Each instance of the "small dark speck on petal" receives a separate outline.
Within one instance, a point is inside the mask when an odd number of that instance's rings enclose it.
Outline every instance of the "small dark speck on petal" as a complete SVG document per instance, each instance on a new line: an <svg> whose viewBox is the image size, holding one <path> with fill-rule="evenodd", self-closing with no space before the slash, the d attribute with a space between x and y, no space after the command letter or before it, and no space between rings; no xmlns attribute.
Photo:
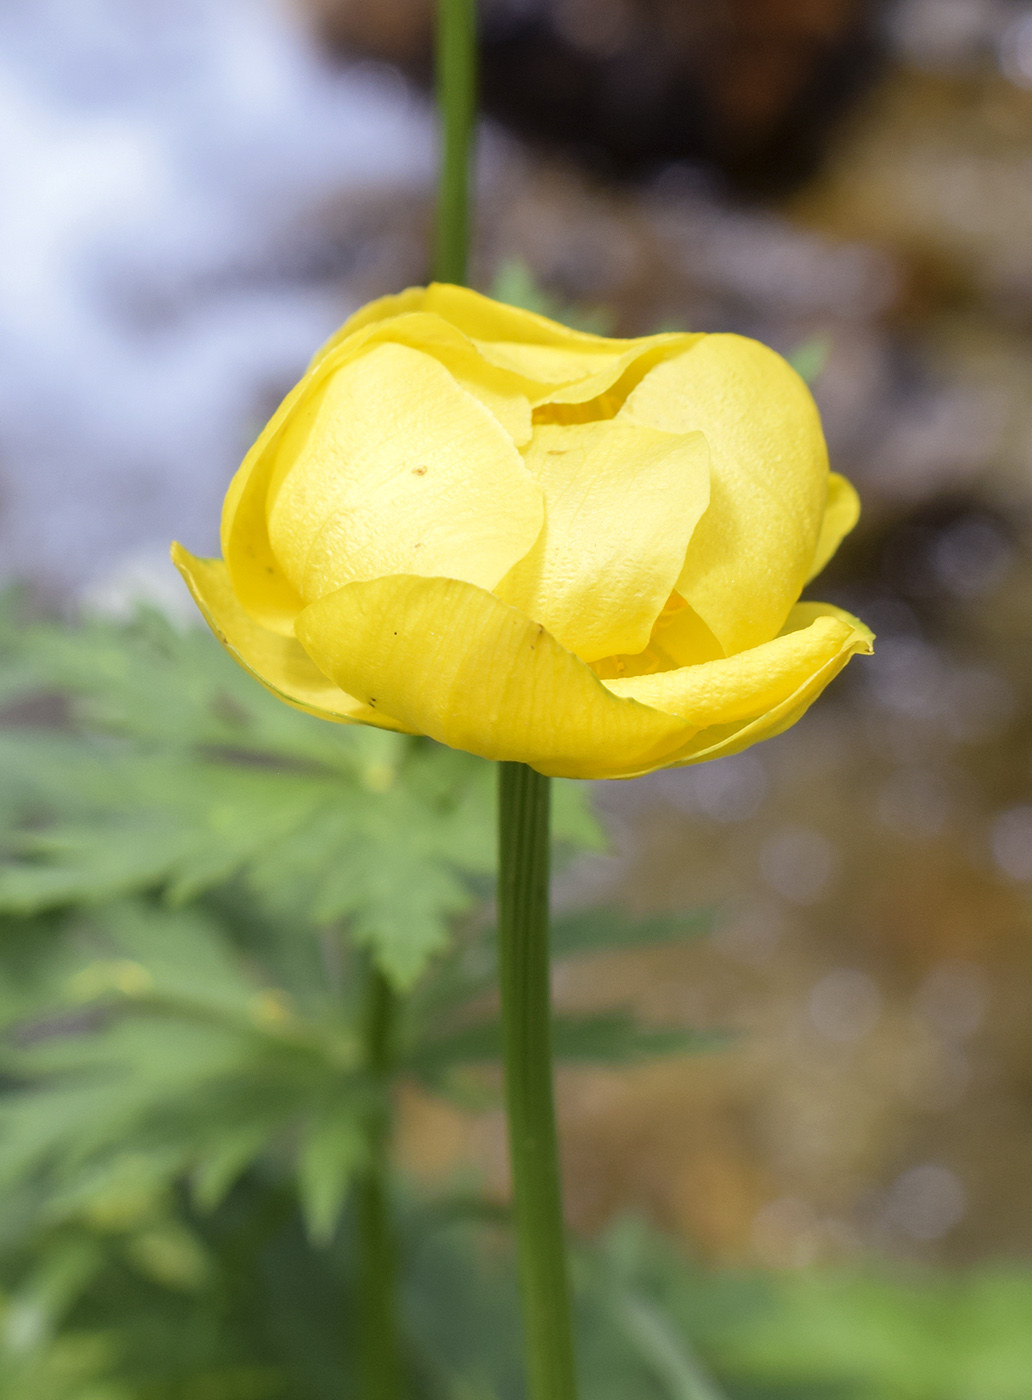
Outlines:
<svg viewBox="0 0 1032 1400"><path fill-rule="evenodd" d="M375 697L370 697L369 702L370 706L375 707L376 703L377 703Z"/></svg>
<svg viewBox="0 0 1032 1400"><path fill-rule="evenodd" d="M422 476L426 474L428 470L426 466L418 466L412 469L412 475Z"/></svg>

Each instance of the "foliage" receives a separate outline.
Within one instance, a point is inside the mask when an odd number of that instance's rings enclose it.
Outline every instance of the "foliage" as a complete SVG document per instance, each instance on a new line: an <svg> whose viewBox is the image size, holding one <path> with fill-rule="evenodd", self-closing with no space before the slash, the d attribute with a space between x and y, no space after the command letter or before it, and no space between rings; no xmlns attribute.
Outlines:
<svg viewBox="0 0 1032 1400"><path fill-rule="evenodd" d="M24 726L0 732L0 837L15 857L0 870L0 910L24 914L63 905L94 903L142 889L161 889L172 902L185 902L238 876L264 906L317 925L347 918L352 942L367 946L398 986L412 985L432 955L446 944L449 919L472 906L480 879L493 870L492 766L467 754L380 730L332 725L286 708L231 663L199 628L179 631L157 613L142 613L131 628L96 620L76 629L20 625L12 602L0 621L0 698L20 699L31 719L31 697L58 694L70 703L70 726L60 729ZM600 840L576 783L558 783L556 806L557 835L584 845Z"/></svg>
<svg viewBox="0 0 1032 1400"><path fill-rule="evenodd" d="M494 947L487 893L493 860L490 768L423 741L323 724L287 709L260 690L200 631L180 632L153 614L128 625L21 623L13 600L0 623L0 691L8 708L0 733L0 1255L0 1400L336 1400L352 1394L352 1220L348 1184L365 1159L365 1120L379 1092L362 1054L362 982L371 957L403 988L394 1047L396 1072L437 1093L492 1095L497 1080L478 1068L497 1054ZM574 1253L585 1400L1019 1400L1032 1368L1024 1319L1032 1299L1030 1275L994 1269L959 1277L801 1274L775 1278L706 1272L645 1226L626 1222ZM519 1400L521 1388L515 1283L503 1215L472 1194L428 1201L400 1182L397 1219L411 1400ZM634 921L614 910L588 910L556 920L556 953L567 958L698 935L709 925L703 913ZM568 1056L611 1061L704 1044L680 1029L644 1028L622 1011L557 1021L557 1043ZM560 784L559 832L569 850L599 842L580 788Z"/></svg>
<svg viewBox="0 0 1032 1400"><path fill-rule="evenodd" d="M89 1396L92 1374L126 1374L136 1334L162 1333L163 1297L226 1289L222 1226L244 1202L292 1222L291 1251L341 1271L349 1181L366 1159L367 1122L381 1088L367 1070L362 1041L364 964L371 958L405 991L394 1049L395 1070L443 1091L459 1085L463 1070L497 1057L493 932L481 914L494 859L491 766L423 740L325 724L288 709L252 683L201 630L179 631L159 615L144 612L129 626L94 619L76 628L21 621L13 598L0 620L0 688L9 722L0 728L0 1077L0 1191L16 1205L0 1228L0 1264L13 1271L7 1329L18 1396L60 1391ZM624 1013L556 1019L559 1045L576 1058L612 1061L691 1046L686 1033L642 1028ZM169 1361L195 1377L211 1365L211 1395L278 1393L296 1365L240 1342L239 1359L207 1332L196 1357L177 1345ZM577 914L557 924L572 953L673 936L679 923L601 917L594 942L589 918ZM556 836L570 848L598 845L600 837L578 784L557 784ZM133 1294L133 1328L116 1325L126 1308L88 1307L105 1296L106 1280L117 1295ZM261 1232L251 1219L231 1235L236 1250L255 1248ZM324 1376L337 1377L341 1341L331 1326L322 1342L334 1353ZM91 1323L84 1331L57 1325L69 1308ZM138 1294L125 1279L134 1274L150 1280L151 1293ZM163 1353L156 1343L143 1348L152 1369ZM303 1369L320 1350L306 1345ZM242 1293L235 1305L254 1322Z"/></svg>

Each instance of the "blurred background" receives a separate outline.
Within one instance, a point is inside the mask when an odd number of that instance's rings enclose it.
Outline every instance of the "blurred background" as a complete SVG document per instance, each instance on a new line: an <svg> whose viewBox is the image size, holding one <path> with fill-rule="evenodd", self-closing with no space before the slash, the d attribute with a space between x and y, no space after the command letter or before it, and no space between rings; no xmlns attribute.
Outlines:
<svg viewBox="0 0 1032 1400"><path fill-rule="evenodd" d="M815 388L835 466L859 486L865 515L814 592L859 613L879 634L875 658L856 662L791 733L730 760L592 790L610 845L567 866L556 891L561 907L612 902L638 915L705 905L717 911L708 938L560 969L555 996L574 1010L630 1001L644 1021L734 1033L720 1054L617 1070L564 1070L560 1085L569 1215L587 1233L638 1210L712 1264L794 1270L877 1257L953 1269L1032 1253L1032 5L1003 0L482 0L482 106L473 282L618 335L677 328L749 333L790 356ZM28 582L47 607L116 613L139 596L184 619L191 608L165 561L169 538L214 553L221 495L246 446L321 339L364 300L427 279L436 139L429 89L433 16L430 0L180 0L7 0L0 13L0 556L4 578ZM428 1182L471 1168L505 1196L500 1113L462 1111L413 1088L402 1093L402 1158Z"/></svg>

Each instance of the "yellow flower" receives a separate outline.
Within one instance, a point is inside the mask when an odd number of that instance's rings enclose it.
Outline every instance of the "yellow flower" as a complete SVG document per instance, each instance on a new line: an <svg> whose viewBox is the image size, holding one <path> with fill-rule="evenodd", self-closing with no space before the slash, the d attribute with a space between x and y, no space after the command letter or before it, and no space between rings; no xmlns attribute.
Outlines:
<svg viewBox="0 0 1032 1400"><path fill-rule="evenodd" d="M360 311L324 346L250 451L226 494L222 524L223 561L196 559L177 545L173 555L212 628L239 662L288 703L326 718L422 734L492 759L524 761L544 774L585 778L624 777L731 753L790 726L855 652L871 651L871 633L833 605L797 602L803 584L821 569L858 516L857 496L847 481L829 471L817 410L803 382L775 352L739 335L671 334L619 341L578 332L451 285L432 285L381 299Z"/></svg>

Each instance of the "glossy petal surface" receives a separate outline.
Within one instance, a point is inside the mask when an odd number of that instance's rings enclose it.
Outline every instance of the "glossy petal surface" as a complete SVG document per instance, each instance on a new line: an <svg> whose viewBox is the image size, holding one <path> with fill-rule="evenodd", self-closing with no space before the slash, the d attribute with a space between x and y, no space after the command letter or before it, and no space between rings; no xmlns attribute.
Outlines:
<svg viewBox="0 0 1032 1400"><path fill-rule="evenodd" d="M432 357L403 345L381 343L331 374L287 427L278 451L277 477L270 483L269 536L276 558L299 596L309 603L348 583L398 573L454 577L491 589L534 544L543 524L542 493L499 421Z"/></svg>
<svg viewBox="0 0 1032 1400"><path fill-rule="evenodd" d="M256 619L285 635L293 635L293 619L304 602L287 576L273 550L268 531L269 491L283 471L280 450L285 432L292 427L296 434L329 377L382 343L429 349L466 390L487 407L515 444L531 438L530 409L525 383L487 363L467 338L436 316L412 313L384 322L374 320L344 341L337 336L331 353L319 352L308 374L285 398L242 463L227 492L222 513L222 548L239 598Z"/></svg>
<svg viewBox="0 0 1032 1400"><path fill-rule="evenodd" d="M730 657L664 672L604 681L608 689L618 695L637 699L651 707L681 717L700 729L753 719L778 708L839 657L843 665L855 651L872 649L869 630L844 611L824 604L802 604L793 609L788 626L780 637Z"/></svg>
<svg viewBox="0 0 1032 1400"><path fill-rule="evenodd" d="M530 553L518 563L495 590L498 596L547 628L560 644L588 662L620 652L639 652L648 644L652 629L682 569L689 541L709 501L709 452L702 434L672 435L631 422L611 421L570 426L540 425L524 455L531 473L545 494L545 526Z"/></svg>
<svg viewBox="0 0 1032 1400"><path fill-rule="evenodd" d="M816 407L803 381L780 356L756 342L735 335L709 335L685 352L656 364L629 395L621 414L672 432L703 431L711 451L711 504L695 533L677 589L698 612L729 654L768 640L778 632L797 597L814 558L826 500L827 456Z"/></svg>
<svg viewBox="0 0 1032 1400"><path fill-rule="evenodd" d="M848 480L839 474L833 472L829 474L827 500L814 557L807 577L807 581L817 576L834 555L841 541L856 526L860 513L860 501L856 490Z"/></svg>
<svg viewBox="0 0 1032 1400"><path fill-rule="evenodd" d="M710 630L694 610L676 592L671 595L655 623L647 645L641 652L610 655L592 664L596 674L605 679L653 674L722 658L725 652Z"/></svg>
<svg viewBox="0 0 1032 1400"><path fill-rule="evenodd" d="M381 711L375 711L346 693L320 671L295 638L286 638L255 623L236 600L225 564L221 560L199 559L175 543L171 555L207 622L228 652L269 690L292 705L320 717L340 722L362 722L384 728L404 730L403 726Z"/></svg>
<svg viewBox="0 0 1032 1400"><path fill-rule="evenodd" d="M287 702L325 717L417 732L491 758L526 761L547 775L620 778L736 752L793 724L853 654L870 650L871 635L856 619L828 605L795 603L805 580L819 571L858 517L857 495L845 480L830 473L816 409L803 382L777 354L743 337L675 334L620 341L579 332L461 288L434 284L363 307L321 350L255 444L228 490L223 517L225 564L175 554L210 625L239 662Z"/></svg>
<svg viewBox="0 0 1032 1400"><path fill-rule="evenodd" d="M297 621L298 635L306 650L338 684L376 708L384 707L406 725L451 746L494 759L522 761L552 776L607 777L661 765L665 754L683 746L694 730L681 720L611 694L586 665L564 649L539 625L487 592L461 581L402 576L349 585L309 606Z"/></svg>
<svg viewBox="0 0 1032 1400"><path fill-rule="evenodd" d="M313 367L319 367L332 349L340 351L333 363L343 364L345 354L353 354L380 343L398 343L431 355L447 368L458 381L491 410L518 444L528 443L531 433L530 399L539 397L541 387L536 380L527 379L491 364L468 336L437 314L416 310L367 324L358 338L335 336L313 360Z"/></svg>
<svg viewBox="0 0 1032 1400"><path fill-rule="evenodd" d="M634 339L614 339L568 328L536 313L498 303L470 289L435 282L425 289L414 287L394 296L384 297L360 310L317 352L312 365L357 332L412 313L432 314L469 338L487 363L537 387L531 401L583 403L603 393L643 354L681 350L701 337L676 332Z"/></svg>

